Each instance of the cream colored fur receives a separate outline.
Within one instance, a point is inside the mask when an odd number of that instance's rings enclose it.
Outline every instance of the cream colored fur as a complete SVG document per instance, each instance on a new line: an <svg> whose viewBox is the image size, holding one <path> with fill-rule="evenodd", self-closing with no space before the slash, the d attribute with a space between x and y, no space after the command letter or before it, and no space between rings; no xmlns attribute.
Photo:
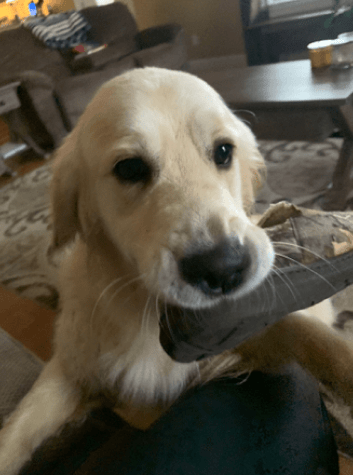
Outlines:
<svg viewBox="0 0 353 475"><path fill-rule="evenodd" d="M154 68L147 68L129 72L110 81L101 88L57 154L55 161L52 194L54 246L60 248L73 241L72 250L62 264L60 275L61 310L55 331L53 356L33 388L10 417L0 433L0 475L15 475L36 449L49 436L59 432L63 424L83 416L102 395L114 403L117 412L136 427L146 428L187 388L227 373L237 374L258 368L273 367L290 360L296 360L316 376L327 382L351 403L352 399L352 352L348 344L325 325L300 313L290 316L234 350L201 363L181 364L172 361L159 344L159 315L165 302L197 308L207 307L216 301L182 280L177 263L188 246L213 245L223 237L235 236L250 249L251 263L246 281L227 298L235 299L258 285L269 274L274 256L272 246L264 231L252 224L249 217L256 189L260 186L263 163L254 138L249 129L231 113L215 91L202 81L189 74ZM149 184L123 184L111 173L117 161L141 156L154 170ZM215 143L230 142L234 147L232 166L226 170L218 170L212 158Z"/></svg>

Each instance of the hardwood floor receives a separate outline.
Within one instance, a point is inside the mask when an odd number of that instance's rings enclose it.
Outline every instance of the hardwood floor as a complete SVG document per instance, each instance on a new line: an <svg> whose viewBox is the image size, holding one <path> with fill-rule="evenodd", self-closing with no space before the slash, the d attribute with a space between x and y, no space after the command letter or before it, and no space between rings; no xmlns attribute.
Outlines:
<svg viewBox="0 0 353 475"><path fill-rule="evenodd" d="M353 460L347 458L341 455L339 457L340 471L340 475L353 475Z"/></svg>
<svg viewBox="0 0 353 475"><path fill-rule="evenodd" d="M51 342L53 329L55 318L55 312L43 308L29 300L21 298L8 290L0 287L0 327L2 328L45 361L49 360L51 353ZM42 158L30 153L7 160L7 164L21 176L31 171L45 163ZM340 465L340 475L353 475L353 461L340 455L339 459ZM2 187L16 178L6 177L0 177L0 193Z"/></svg>
<svg viewBox="0 0 353 475"><path fill-rule="evenodd" d="M6 161L6 165L7 165L18 174L14 177L6 175L0 176L0 188L11 182L19 176L22 176L43 165L47 161L36 154L32 151L28 151L21 155L12 157Z"/></svg>
<svg viewBox="0 0 353 475"><path fill-rule="evenodd" d="M51 343L54 320L55 320L55 312L46 309L39 306L31 300L21 298L9 290L0 287L0 327L45 361L49 359L51 355Z"/></svg>

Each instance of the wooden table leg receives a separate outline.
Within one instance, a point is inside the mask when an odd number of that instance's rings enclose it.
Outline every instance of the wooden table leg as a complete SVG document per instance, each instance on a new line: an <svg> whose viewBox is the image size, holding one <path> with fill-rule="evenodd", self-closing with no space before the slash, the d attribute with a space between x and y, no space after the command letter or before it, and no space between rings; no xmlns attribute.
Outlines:
<svg viewBox="0 0 353 475"><path fill-rule="evenodd" d="M327 192L323 198L321 205L323 209L328 211L339 210L344 210L346 205L348 195L352 188L352 177L351 177L353 165L353 108L351 104L347 104L340 107L328 109L334 124L339 128L343 135L344 140L340 155L333 174L332 181L332 187Z"/></svg>
<svg viewBox="0 0 353 475"><path fill-rule="evenodd" d="M0 176L7 175L12 176L12 177L16 176L16 172L6 165L2 157L0 155Z"/></svg>
<svg viewBox="0 0 353 475"><path fill-rule="evenodd" d="M352 182L351 173L353 165L353 138L345 138L343 144L337 164L332 177L332 187L326 193L321 203L322 208L327 211L337 210L341 210L345 209L348 195L352 188Z"/></svg>
<svg viewBox="0 0 353 475"><path fill-rule="evenodd" d="M5 160L1 152L1 146L0 149L0 176L4 175L8 175L13 177L16 176L16 172L6 165Z"/></svg>

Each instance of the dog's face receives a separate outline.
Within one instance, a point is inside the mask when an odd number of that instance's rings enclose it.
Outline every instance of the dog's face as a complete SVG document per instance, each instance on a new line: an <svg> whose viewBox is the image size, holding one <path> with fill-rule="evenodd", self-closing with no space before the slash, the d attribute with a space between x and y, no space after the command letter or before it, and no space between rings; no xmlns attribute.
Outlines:
<svg viewBox="0 0 353 475"><path fill-rule="evenodd" d="M99 227L113 244L115 248L136 266L149 292L166 302L193 308L210 306L225 297L236 298L258 285L267 275L273 262L273 249L264 231L251 224L247 212L253 201L253 189L258 183L263 162L251 132L226 106L216 92L204 82L190 74L147 67L129 72L106 83L86 109L77 126L59 151L53 184L54 229L56 244L60 246L71 239L79 231L86 243Z"/></svg>

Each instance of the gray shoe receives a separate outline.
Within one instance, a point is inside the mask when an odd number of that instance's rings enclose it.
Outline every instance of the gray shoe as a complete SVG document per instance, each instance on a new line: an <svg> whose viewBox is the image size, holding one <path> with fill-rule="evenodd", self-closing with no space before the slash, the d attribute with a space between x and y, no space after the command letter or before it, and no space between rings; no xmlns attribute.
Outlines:
<svg viewBox="0 0 353 475"><path fill-rule="evenodd" d="M258 225L266 229L274 245L276 252L276 260L273 270L266 280L250 293L234 301L227 300L211 308L197 310L172 306L167 306L168 318L163 314L160 321L160 340L164 349L175 361L190 362L221 353L225 350L234 348L247 339L290 313L307 308L328 298L353 283L353 212L326 212L302 208L283 202L272 206L261 218Z"/></svg>

